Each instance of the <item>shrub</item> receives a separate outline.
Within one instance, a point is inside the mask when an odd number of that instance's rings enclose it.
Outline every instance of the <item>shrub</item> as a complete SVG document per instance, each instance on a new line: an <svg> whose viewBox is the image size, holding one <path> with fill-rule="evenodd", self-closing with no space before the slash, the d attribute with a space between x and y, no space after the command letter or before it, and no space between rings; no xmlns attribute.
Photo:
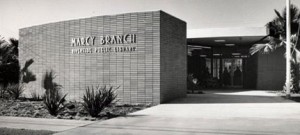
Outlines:
<svg viewBox="0 0 300 135"><path fill-rule="evenodd" d="M11 83L19 83L20 75L20 67L18 57L18 40L12 38L7 41L2 37L0 35L0 84L4 85L4 87L6 87Z"/></svg>
<svg viewBox="0 0 300 135"><path fill-rule="evenodd" d="M10 84L6 87L6 91L9 93L10 97L13 97L15 99L19 99L19 98L22 94L24 91L24 85L22 84L17 83L19 84Z"/></svg>
<svg viewBox="0 0 300 135"><path fill-rule="evenodd" d="M0 98L8 98L9 96L6 88L2 85L0 85Z"/></svg>
<svg viewBox="0 0 300 135"><path fill-rule="evenodd" d="M47 71L43 77L43 81L42 85L45 90L46 90L43 96L43 101L46 106L46 108L51 115L55 116L64 109L64 102L66 101L65 98L67 94L63 95L61 92L61 90L62 86L52 81L56 78L55 77L54 73L51 69L51 71Z"/></svg>
<svg viewBox="0 0 300 135"><path fill-rule="evenodd" d="M115 101L115 100L117 96L114 91L117 89L113 90L113 87L101 87L99 86L94 89L93 85L92 87L88 87L87 86L86 91L83 97L83 105L85 110L93 117L97 117L101 111Z"/></svg>
<svg viewBox="0 0 300 135"><path fill-rule="evenodd" d="M51 115L55 116L65 108L64 103L66 101L65 98L67 95L66 93L63 97L62 95L59 91L53 90L49 90L51 91L46 91L43 97L44 104L45 104L48 111Z"/></svg>

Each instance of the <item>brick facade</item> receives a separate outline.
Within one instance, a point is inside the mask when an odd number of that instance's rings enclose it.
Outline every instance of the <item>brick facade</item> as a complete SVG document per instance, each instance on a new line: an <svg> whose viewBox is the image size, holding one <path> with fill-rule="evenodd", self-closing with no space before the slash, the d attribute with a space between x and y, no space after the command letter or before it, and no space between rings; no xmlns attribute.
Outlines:
<svg viewBox="0 0 300 135"><path fill-rule="evenodd" d="M37 77L37 81L29 83L26 94L35 91L42 94L44 91L41 87L42 75L48 70L53 69L58 77L54 80L63 86L63 92L68 94L67 98L70 100L80 100L87 86L108 85L121 87L117 91L119 103L123 104L150 103L157 104L168 101L174 98L185 96L186 90L186 73L187 69L186 58L187 54L186 43L186 23L161 11L148 12L130 13L107 16L102 16L59 22L41 25L20 29L19 49L20 53L20 62L23 65L27 59L33 58L35 62L30 68ZM122 52L100 53L90 53L72 54L71 49L88 48L96 48L98 47L135 47L136 51ZM108 35L125 35L128 34L136 34L136 42L132 43L101 45L100 37ZM71 38L80 38L83 37L95 37L94 45L82 46L71 46Z"/></svg>
<svg viewBox="0 0 300 135"><path fill-rule="evenodd" d="M161 100L162 102L170 100L176 97L181 97L186 94L187 84L187 57L186 34L186 26L185 22L178 22L177 19L164 13L161 14L160 37L161 37L160 41L160 45L161 51L160 56L161 70L160 75L161 81L160 79L161 89Z"/></svg>
<svg viewBox="0 0 300 135"><path fill-rule="evenodd" d="M270 53L271 54L258 54L257 65L257 88L255 89L264 90L282 90L285 82L285 71L286 71L284 54L286 49L280 48L275 51Z"/></svg>

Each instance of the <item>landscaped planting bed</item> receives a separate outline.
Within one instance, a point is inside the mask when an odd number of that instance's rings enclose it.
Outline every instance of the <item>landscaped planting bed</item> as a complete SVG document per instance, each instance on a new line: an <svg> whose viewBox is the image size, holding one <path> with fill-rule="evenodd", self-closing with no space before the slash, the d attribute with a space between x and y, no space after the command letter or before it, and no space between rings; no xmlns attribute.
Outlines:
<svg viewBox="0 0 300 135"><path fill-rule="evenodd" d="M1 135L50 135L56 133L52 131L40 130L36 130L20 129L4 128L0 128L0 131Z"/></svg>
<svg viewBox="0 0 300 135"><path fill-rule="evenodd" d="M104 109L99 115L98 117L91 117L85 110L81 102L70 102L63 104L66 106L57 116L53 116L49 114L49 113L45 107L43 101L30 101L25 99L23 100L8 100L0 99L0 116L6 116L25 117L42 118L61 119L65 119L86 120L103 120L115 117L122 116L123 116L129 113L144 109L150 106L151 105L117 105L113 104Z"/></svg>

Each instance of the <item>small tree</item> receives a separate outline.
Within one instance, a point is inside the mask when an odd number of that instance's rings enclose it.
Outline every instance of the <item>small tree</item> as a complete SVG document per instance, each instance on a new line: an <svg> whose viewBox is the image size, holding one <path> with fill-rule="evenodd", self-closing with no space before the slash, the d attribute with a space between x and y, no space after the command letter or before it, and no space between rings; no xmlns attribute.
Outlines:
<svg viewBox="0 0 300 135"><path fill-rule="evenodd" d="M270 32L267 36L268 40L268 43L264 44L257 44L253 45L250 49L250 54L254 54L258 52L267 53L273 52L274 51L278 48L282 47L286 48L286 9L284 9L281 15L276 9L275 12L277 16L271 21L266 25ZM300 54L300 50L299 52L300 46L299 38L300 36L299 34L300 30L300 12L298 8L294 5L291 5L290 9L291 19L291 61L291 84L292 84L290 88L292 92L299 92L299 72ZM284 89L285 91L285 87L284 85Z"/></svg>
<svg viewBox="0 0 300 135"><path fill-rule="evenodd" d="M0 38L0 84L2 87L1 93L0 97L5 97L8 93L8 97L13 97L16 99L18 99L24 91L24 83L28 83L32 81L35 81L36 79L35 75L28 69L31 64L33 63L33 59L26 61L25 66L20 71L20 67L18 57L19 54L18 49L19 42L17 39L11 38L10 37L9 42L5 41L4 38Z"/></svg>
<svg viewBox="0 0 300 135"><path fill-rule="evenodd" d="M4 86L5 87L9 84L14 84L19 83L20 71L20 69L18 57L18 40L13 38L9 39L9 42L5 41L3 37L0 36L0 84Z"/></svg>

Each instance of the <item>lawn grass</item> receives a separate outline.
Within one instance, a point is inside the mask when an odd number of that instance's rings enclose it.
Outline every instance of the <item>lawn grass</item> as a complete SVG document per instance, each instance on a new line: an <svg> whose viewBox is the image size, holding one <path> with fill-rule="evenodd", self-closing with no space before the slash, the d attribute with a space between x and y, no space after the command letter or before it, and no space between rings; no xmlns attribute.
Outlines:
<svg viewBox="0 0 300 135"><path fill-rule="evenodd" d="M0 134L3 135L50 135L56 133L52 131L40 130L33 130L21 129L5 128L0 128Z"/></svg>

